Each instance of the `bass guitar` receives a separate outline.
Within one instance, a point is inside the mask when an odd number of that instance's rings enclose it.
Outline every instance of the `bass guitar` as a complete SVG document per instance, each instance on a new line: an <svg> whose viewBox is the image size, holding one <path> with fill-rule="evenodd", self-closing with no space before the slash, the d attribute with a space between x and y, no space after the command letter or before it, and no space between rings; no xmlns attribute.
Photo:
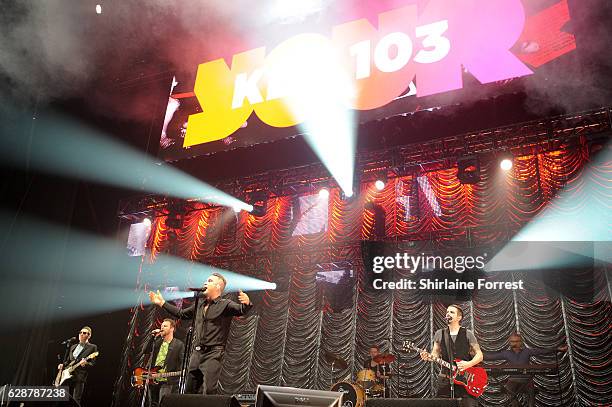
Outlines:
<svg viewBox="0 0 612 407"><path fill-rule="evenodd" d="M80 360L73 360L69 365L58 371L58 373L54 381L54 386L58 387L62 385L65 381L71 378L74 370L79 366ZM88 361L95 358L99 355L99 352L94 352L83 359Z"/></svg>
<svg viewBox="0 0 612 407"><path fill-rule="evenodd" d="M181 371L173 372L159 372L160 367L155 367L150 370L143 368L138 368L134 369L134 373L131 378L131 382L132 386L137 387L142 387L147 380L150 384L155 383L158 379L163 378L174 377L178 376L182 373Z"/></svg>
<svg viewBox="0 0 612 407"><path fill-rule="evenodd" d="M471 367L460 372L457 366L440 358L432 358L432 362L436 363L452 371L452 375L454 383L462 386L466 389L467 393L475 397L481 396L488 384L488 377L486 371L481 367ZM407 341L403 341L403 347L404 351L415 351L419 353L426 352L426 350L418 348L414 343ZM455 363L461 361L460 359L455 359Z"/></svg>

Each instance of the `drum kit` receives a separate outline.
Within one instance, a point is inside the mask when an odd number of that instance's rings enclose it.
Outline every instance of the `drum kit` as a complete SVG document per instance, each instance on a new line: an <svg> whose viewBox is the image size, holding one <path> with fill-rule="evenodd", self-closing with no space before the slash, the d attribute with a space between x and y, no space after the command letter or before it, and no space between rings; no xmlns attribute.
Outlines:
<svg viewBox="0 0 612 407"><path fill-rule="evenodd" d="M386 353L375 356L372 360L379 366L379 373L372 369L363 369L358 372L356 377L356 381L340 381L333 384L335 371L345 369L349 366L345 360L334 354L326 352L324 356L326 361L331 364L331 391L340 392L344 394L342 407L363 407L368 398L387 398L387 381L391 378L393 374L390 370L390 363L394 362L396 358L393 354Z"/></svg>

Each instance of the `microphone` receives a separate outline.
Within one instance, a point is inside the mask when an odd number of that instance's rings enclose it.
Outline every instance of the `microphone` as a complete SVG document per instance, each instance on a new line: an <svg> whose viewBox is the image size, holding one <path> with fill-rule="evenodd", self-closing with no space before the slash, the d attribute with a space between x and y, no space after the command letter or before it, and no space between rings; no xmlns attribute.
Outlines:
<svg viewBox="0 0 612 407"><path fill-rule="evenodd" d="M150 333L154 336L159 336L161 333L161 329L155 329Z"/></svg>
<svg viewBox="0 0 612 407"><path fill-rule="evenodd" d="M68 344L74 341L76 341L76 337L71 337L71 338L64 340L66 341L61 342L62 345Z"/></svg>
<svg viewBox="0 0 612 407"><path fill-rule="evenodd" d="M445 317L445 318L448 324L450 324L450 323L452 320L452 316L448 315Z"/></svg>
<svg viewBox="0 0 612 407"><path fill-rule="evenodd" d="M207 291L207 287L203 287L205 288L188 288L189 291L200 292L205 292Z"/></svg>

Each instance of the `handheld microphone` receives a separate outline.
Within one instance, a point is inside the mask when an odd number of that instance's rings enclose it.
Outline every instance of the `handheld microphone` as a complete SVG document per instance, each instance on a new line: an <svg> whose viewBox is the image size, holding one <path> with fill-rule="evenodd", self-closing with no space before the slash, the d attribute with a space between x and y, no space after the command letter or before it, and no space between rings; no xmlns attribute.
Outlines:
<svg viewBox="0 0 612 407"><path fill-rule="evenodd" d="M208 287L203 287L205 288L188 288L189 291L200 292L206 292L207 288Z"/></svg>
<svg viewBox="0 0 612 407"><path fill-rule="evenodd" d="M452 317L449 315L448 314L445 318L448 324L450 324L451 320L452 322Z"/></svg>
<svg viewBox="0 0 612 407"><path fill-rule="evenodd" d="M72 337L60 343L63 345L68 344L74 341L76 341L76 337Z"/></svg>
<svg viewBox="0 0 612 407"><path fill-rule="evenodd" d="M155 329L150 333L154 336L159 336L161 333L161 329Z"/></svg>

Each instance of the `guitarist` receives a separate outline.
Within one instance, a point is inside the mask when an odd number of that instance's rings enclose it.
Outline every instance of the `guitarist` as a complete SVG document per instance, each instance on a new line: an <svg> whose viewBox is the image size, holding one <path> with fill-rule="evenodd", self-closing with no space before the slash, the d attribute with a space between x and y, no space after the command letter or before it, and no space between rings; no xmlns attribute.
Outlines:
<svg viewBox="0 0 612 407"><path fill-rule="evenodd" d="M483 360L483 355L478 344L477 340L472 331L466 329L460 326L460 322L463 316L463 310L457 305L454 304L447 307L446 316L448 327L437 331L434 335L433 342L433 348L431 354L423 351L420 356L424 360L430 360L434 357L440 357L448 362L454 359L462 359L457 363L457 367L462 371L478 364ZM461 406L468 407L474 407L478 406L477 399L468 394L462 385L454 384L454 392L456 398L462 398ZM438 397L450 398L450 385L448 376L449 372L446 368L442 368L438 380ZM447 344L451 347L452 353L452 358L448 351Z"/></svg>
<svg viewBox="0 0 612 407"><path fill-rule="evenodd" d="M161 369L165 372L176 372L180 371L183 363L184 343L180 340L174 337L175 323L174 319L164 319L159 330L154 330L154 335L158 335L158 339L156 339L152 356L153 358L153 366ZM169 377L156 379L154 384L149 386L151 405L156 407L164 395L177 392L178 388L178 377Z"/></svg>
<svg viewBox="0 0 612 407"><path fill-rule="evenodd" d="M79 366L74 371L70 383L71 393L74 400L81 405L81 401L88 373L88 368L94 365L96 359L86 360L86 357L97 351L97 346L89 342L92 335L92 329L88 326L84 326L79 333L79 342L71 346L67 356L63 364L58 365L58 370L62 370L64 366L72 362L77 361Z"/></svg>

